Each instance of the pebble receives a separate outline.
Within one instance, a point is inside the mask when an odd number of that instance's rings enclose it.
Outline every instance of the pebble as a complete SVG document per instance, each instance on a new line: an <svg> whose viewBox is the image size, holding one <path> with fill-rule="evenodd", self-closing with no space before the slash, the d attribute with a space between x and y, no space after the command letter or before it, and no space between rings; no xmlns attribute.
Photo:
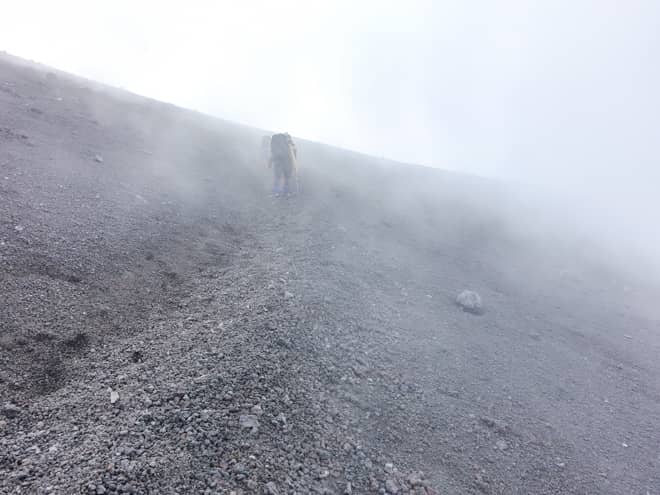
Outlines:
<svg viewBox="0 0 660 495"><path fill-rule="evenodd" d="M241 428L250 428L255 433L259 427L259 422L257 416L250 414L245 415L241 415L239 418L239 424Z"/></svg>
<svg viewBox="0 0 660 495"><path fill-rule="evenodd" d="M0 411L1 414L10 419L17 417L22 412L20 408L17 406L11 403L6 403L2 408Z"/></svg>
<svg viewBox="0 0 660 495"><path fill-rule="evenodd" d="M507 449L508 449L508 444L506 441L502 440L498 440L495 445L497 449L503 451Z"/></svg>
<svg viewBox="0 0 660 495"><path fill-rule="evenodd" d="M265 490L267 495L279 495L279 492L275 483L271 481L272 482L268 482L265 486Z"/></svg>
<svg viewBox="0 0 660 495"><path fill-rule="evenodd" d="M423 485L423 473L419 472L414 472L409 475L407 480L408 482L412 487L421 486Z"/></svg>
<svg viewBox="0 0 660 495"><path fill-rule="evenodd" d="M485 416L481 416L480 420L483 424L501 433L507 432L510 426L504 421L497 419L492 418Z"/></svg>
<svg viewBox="0 0 660 495"><path fill-rule="evenodd" d="M394 494L398 494L400 489L397 483L392 479L388 479L385 483L385 488L387 492L387 493Z"/></svg>

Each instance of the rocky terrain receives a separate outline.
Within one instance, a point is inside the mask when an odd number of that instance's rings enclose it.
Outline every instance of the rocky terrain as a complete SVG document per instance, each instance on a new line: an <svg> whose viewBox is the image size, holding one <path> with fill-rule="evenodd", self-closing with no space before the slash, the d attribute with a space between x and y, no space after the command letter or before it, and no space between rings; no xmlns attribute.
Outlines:
<svg viewBox="0 0 660 495"><path fill-rule="evenodd" d="M0 493L105 494L369 494L660 494L660 312L657 287L605 267L582 246L530 228L505 186L475 178L391 163L310 142L299 141L302 194L285 200L268 195L269 175L258 157L261 132L112 89L2 54L0 68Z"/></svg>

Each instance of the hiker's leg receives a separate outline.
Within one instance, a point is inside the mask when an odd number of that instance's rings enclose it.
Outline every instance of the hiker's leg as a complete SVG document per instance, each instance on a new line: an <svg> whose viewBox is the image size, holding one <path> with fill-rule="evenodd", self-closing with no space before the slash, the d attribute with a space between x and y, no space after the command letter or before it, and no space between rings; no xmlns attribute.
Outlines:
<svg viewBox="0 0 660 495"><path fill-rule="evenodd" d="M280 186L282 175L282 169L279 163L274 163L273 166L274 179L273 188L273 192L276 194L280 192Z"/></svg>
<svg viewBox="0 0 660 495"><path fill-rule="evenodd" d="M287 163L285 168L283 172L284 180L284 193L288 194L289 193L291 192L290 183L291 182L292 168L293 168L291 163Z"/></svg>

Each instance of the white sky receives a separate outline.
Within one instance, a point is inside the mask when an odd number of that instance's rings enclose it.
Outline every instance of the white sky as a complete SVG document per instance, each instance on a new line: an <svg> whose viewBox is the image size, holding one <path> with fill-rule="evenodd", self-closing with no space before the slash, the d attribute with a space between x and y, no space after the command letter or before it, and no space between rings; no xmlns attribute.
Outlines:
<svg viewBox="0 0 660 495"><path fill-rule="evenodd" d="M574 189L587 183L597 193L655 197L660 181L660 1L627 0L463 1L308 0L156 1L37 1L23 0L6 3L0 11L0 49L143 94L229 119L399 160Z"/></svg>

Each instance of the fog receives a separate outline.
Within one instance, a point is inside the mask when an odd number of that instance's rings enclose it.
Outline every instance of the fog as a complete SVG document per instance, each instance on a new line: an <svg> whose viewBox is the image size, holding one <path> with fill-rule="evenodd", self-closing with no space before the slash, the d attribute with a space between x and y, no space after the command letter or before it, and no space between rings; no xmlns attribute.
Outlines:
<svg viewBox="0 0 660 495"><path fill-rule="evenodd" d="M546 211L558 224L565 215L576 230L593 231L593 237L614 246L623 258L642 252L647 260L657 260L655 250L660 238L655 222L660 205L656 190L660 181L660 65L659 2L647 1L448 2L426 1L392 2L245 1L131 2L122 0L110 3L25 1L6 6L0 19L0 49L141 94L256 127L288 131L296 136L396 160L511 181L529 199L540 189L564 198Z"/></svg>

